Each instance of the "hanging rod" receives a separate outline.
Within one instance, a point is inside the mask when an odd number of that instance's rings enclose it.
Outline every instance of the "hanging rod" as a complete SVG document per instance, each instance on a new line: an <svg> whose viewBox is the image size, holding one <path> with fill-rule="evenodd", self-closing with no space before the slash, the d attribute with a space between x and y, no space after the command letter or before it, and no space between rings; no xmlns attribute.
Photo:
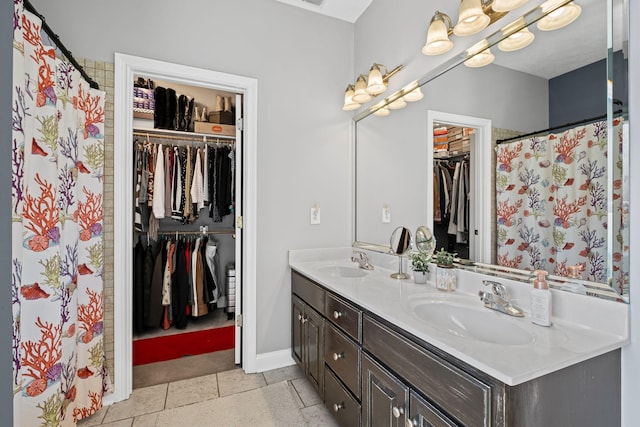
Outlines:
<svg viewBox="0 0 640 427"><path fill-rule="evenodd" d="M551 131L589 123L605 119L607 118L607 114L598 116L564 124L537 131L508 138L504 139L500 139L496 140L496 145L520 139L526 138ZM622 110L617 110L612 113L615 114L619 114L623 112Z"/></svg>
<svg viewBox="0 0 640 427"><path fill-rule="evenodd" d="M88 75L75 59L70 51L65 46L62 42L59 37L47 24L44 16L40 14L28 0L23 0L24 7L31 13L37 16L42 22L42 28L51 40L55 43L57 47L72 65L79 71L82 76L89 84L92 89L99 89L99 85L91 78Z"/></svg>
<svg viewBox="0 0 640 427"><path fill-rule="evenodd" d="M223 142L233 144L235 141L235 137L223 135L197 134L190 132L163 130L161 131L149 129L149 130L136 129L132 132L134 136L138 136L152 138L177 140L203 142L205 143L214 141L221 142L221 140L226 140Z"/></svg>
<svg viewBox="0 0 640 427"><path fill-rule="evenodd" d="M221 230L197 231L184 231L172 230L174 231L168 230L158 230L157 233L159 235L176 235L174 234L183 235L206 235L235 234L235 229L219 229ZM148 232L142 231L137 231L138 234L148 234Z"/></svg>

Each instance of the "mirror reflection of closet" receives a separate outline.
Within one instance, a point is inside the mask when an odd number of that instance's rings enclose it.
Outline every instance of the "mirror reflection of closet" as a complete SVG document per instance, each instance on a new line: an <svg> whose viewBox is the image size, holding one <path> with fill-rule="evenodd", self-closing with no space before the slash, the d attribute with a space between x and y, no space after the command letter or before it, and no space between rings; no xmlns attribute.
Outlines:
<svg viewBox="0 0 640 427"><path fill-rule="evenodd" d="M392 232L390 239L390 248L393 253L398 256L399 264L398 272L392 273L390 277L401 280L410 278L410 276L403 272L403 262L402 257L408 252L411 247L411 243L412 239L411 232L408 228L400 226Z"/></svg>

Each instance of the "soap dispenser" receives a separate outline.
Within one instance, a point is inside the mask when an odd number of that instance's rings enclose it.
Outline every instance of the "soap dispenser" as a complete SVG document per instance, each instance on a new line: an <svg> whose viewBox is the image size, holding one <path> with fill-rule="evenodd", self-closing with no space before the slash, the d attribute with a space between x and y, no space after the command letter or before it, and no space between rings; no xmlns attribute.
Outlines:
<svg viewBox="0 0 640 427"><path fill-rule="evenodd" d="M547 272L543 270L536 270L534 273L536 277L533 282L533 289L531 292L531 317L533 323L543 326L551 326L552 296L550 291L546 279Z"/></svg>

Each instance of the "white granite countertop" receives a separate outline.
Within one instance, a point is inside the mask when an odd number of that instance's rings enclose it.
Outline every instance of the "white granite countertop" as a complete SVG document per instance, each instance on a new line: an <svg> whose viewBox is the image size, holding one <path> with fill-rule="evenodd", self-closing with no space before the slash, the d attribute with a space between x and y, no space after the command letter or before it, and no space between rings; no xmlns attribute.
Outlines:
<svg viewBox="0 0 640 427"><path fill-rule="evenodd" d="M496 280L508 287L514 303L525 310L525 317L517 318L485 308L478 296L478 290L486 289L482 284L483 279L497 279L482 274L458 270L458 290L450 293L438 291L431 280L425 285L414 284L412 279L398 280L390 278L391 266L397 265L397 258L385 259L383 255L370 254L376 269L370 271L356 270L365 274L361 277L349 277L336 273L337 268L355 269L356 264L350 261L352 248L292 250L289 255L290 267L339 295L451 355L509 385L514 386L621 347L628 343L628 308L627 304L553 290L552 327L544 327L533 324L529 314L530 285L504 279ZM433 304L437 304L439 312L454 311L460 307L480 315L482 319L471 334L451 332L424 319L436 311ZM515 330L525 338L516 342L505 337L508 332Z"/></svg>

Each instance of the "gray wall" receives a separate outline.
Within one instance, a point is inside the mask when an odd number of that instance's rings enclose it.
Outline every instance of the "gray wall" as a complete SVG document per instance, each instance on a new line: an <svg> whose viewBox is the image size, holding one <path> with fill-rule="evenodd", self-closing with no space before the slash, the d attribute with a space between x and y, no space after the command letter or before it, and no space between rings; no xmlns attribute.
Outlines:
<svg viewBox="0 0 640 427"><path fill-rule="evenodd" d="M288 249L350 245L349 181L349 116L341 110L344 87L352 79L353 45L353 24L316 14L271 0L159 2L149 0L131 1L90 2L74 0L47 1L37 0L34 5L77 57L113 62L113 52L118 52L258 78L258 95L257 302L257 350L258 354L287 349L290 345L290 283L287 254ZM322 212L320 225L309 226L309 208L318 202Z"/></svg>
<svg viewBox="0 0 640 427"><path fill-rule="evenodd" d="M0 157L5 159L5 167L0 167L0 181L5 183L0 189L0 205L5 213L2 215L10 225L11 211L11 170L9 166L11 155L11 113L11 105L12 73L13 7L13 2L0 2L0 17L2 17L0 25L0 110L5 113L0 114L0 138L3 142L0 146ZM0 372L0 412L3 418L3 425L13 425L12 358L12 330L11 283L11 227L6 225L0 228L0 259L5 267L0 267L0 271L4 271L3 286L0 286L0 336L0 366L4 367Z"/></svg>

